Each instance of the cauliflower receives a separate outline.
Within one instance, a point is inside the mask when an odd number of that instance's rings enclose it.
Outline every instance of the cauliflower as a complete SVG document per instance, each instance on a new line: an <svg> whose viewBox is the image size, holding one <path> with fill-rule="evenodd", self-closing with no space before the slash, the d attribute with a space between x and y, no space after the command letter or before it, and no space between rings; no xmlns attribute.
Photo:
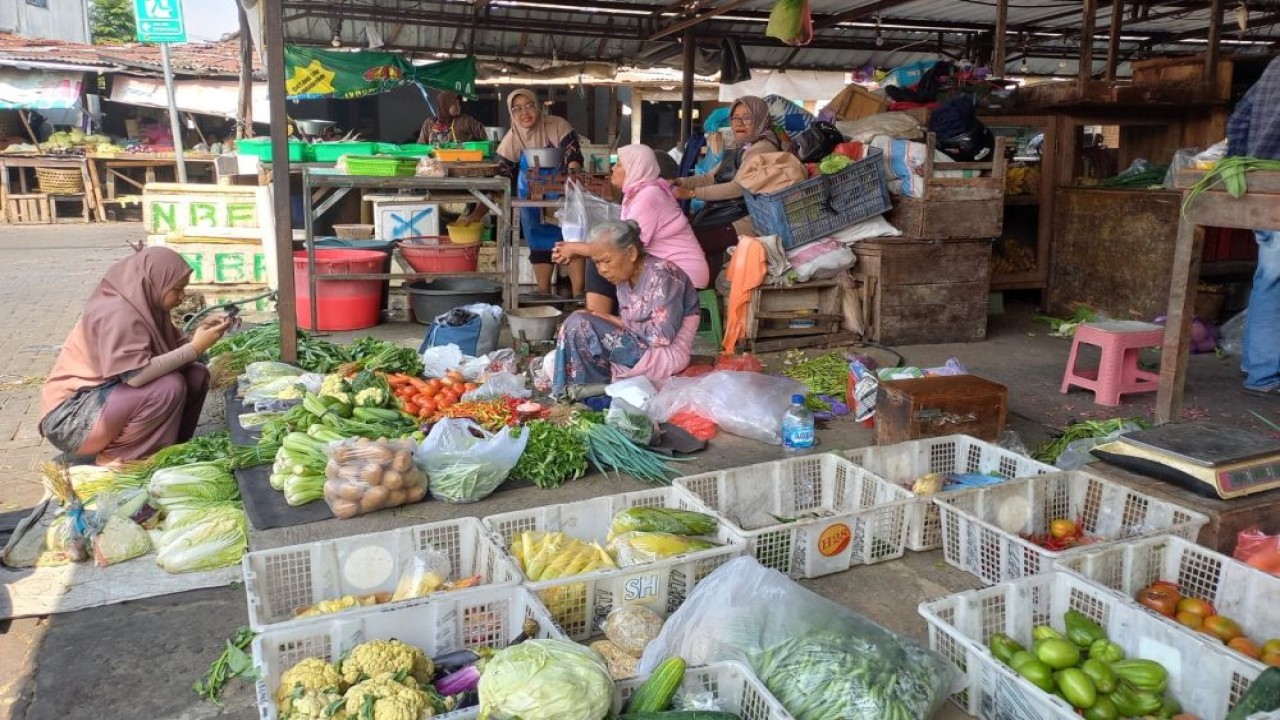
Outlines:
<svg viewBox="0 0 1280 720"><path fill-rule="evenodd" d="M346 701L343 695L335 691L323 690L308 690L299 686L290 698L289 707L282 709L281 720L349 720L345 708Z"/></svg>
<svg viewBox="0 0 1280 720"><path fill-rule="evenodd" d="M283 711L288 711L290 704L295 698L295 689L300 688L304 691L322 692L327 691L341 693L349 683L345 682L337 668L320 658L310 657L302 660L289 669L282 675L276 694L277 705Z"/></svg>
<svg viewBox="0 0 1280 720"><path fill-rule="evenodd" d="M296 399L301 399L305 396L307 389L305 385L301 384L292 384L277 394L276 398L281 400Z"/></svg>
<svg viewBox="0 0 1280 720"><path fill-rule="evenodd" d="M417 720L423 716L430 717L434 715L434 711L426 693L408 684L398 681L396 673L385 672L371 679L365 680L351 687L345 695L346 702L345 709L348 716L354 720Z"/></svg>
<svg viewBox="0 0 1280 720"><path fill-rule="evenodd" d="M347 383L344 377L340 374L335 374L326 375L321 386L319 394L325 397L332 397L340 400L346 403L350 402Z"/></svg>
<svg viewBox="0 0 1280 720"><path fill-rule="evenodd" d="M395 675L401 673L409 674L420 683L428 683L434 673L434 666L421 650L394 639L388 640L378 639L356 646L342 662L341 671L344 679L350 684L355 684L365 678L373 678L388 673Z"/></svg>
<svg viewBox="0 0 1280 720"><path fill-rule="evenodd" d="M356 393L354 400L355 405L361 407L381 407L388 404L389 398L385 389L378 387L370 387Z"/></svg>

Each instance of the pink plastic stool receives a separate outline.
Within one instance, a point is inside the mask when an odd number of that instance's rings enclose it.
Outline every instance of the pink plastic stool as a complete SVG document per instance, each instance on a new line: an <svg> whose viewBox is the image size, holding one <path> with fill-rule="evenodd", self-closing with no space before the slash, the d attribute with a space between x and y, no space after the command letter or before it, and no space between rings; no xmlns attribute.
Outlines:
<svg viewBox="0 0 1280 720"><path fill-rule="evenodd" d="M1139 351L1143 348L1162 346L1164 338L1164 328L1158 325L1134 321L1100 321L1079 326L1076 330L1072 347L1061 387L1061 393L1066 394L1072 385L1094 391L1096 404L1107 406L1119 406L1121 394L1156 391L1159 375L1139 369L1138 362ZM1078 351L1081 344L1095 345L1101 349L1101 363L1097 369L1076 369Z"/></svg>

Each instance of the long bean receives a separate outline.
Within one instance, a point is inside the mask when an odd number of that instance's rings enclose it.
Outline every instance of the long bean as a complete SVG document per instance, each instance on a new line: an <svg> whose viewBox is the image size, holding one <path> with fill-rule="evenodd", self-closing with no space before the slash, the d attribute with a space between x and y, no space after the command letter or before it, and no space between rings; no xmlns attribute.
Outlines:
<svg viewBox="0 0 1280 720"><path fill-rule="evenodd" d="M676 460L637 446L615 428L604 424L585 423L584 431L588 440L588 459L606 476L610 469L629 474L641 481L664 485L669 485L674 472L668 465Z"/></svg>

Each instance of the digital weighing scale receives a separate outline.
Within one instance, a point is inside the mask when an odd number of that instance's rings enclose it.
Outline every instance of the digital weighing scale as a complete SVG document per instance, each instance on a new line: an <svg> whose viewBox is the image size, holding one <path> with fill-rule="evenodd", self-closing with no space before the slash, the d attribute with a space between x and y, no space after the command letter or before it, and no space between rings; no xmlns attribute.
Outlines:
<svg viewBox="0 0 1280 720"><path fill-rule="evenodd" d="M1099 458L1123 468L1170 482L1207 497L1234 498L1280 487L1280 443L1257 433L1205 424L1187 423L1165 425L1124 435L1117 441L1098 446L1093 451Z"/></svg>

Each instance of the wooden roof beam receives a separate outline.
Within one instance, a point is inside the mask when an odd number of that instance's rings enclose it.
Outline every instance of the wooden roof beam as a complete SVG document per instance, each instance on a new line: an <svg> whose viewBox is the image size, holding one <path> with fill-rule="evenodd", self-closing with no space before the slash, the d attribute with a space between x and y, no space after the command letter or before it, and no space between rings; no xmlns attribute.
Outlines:
<svg viewBox="0 0 1280 720"><path fill-rule="evenodd" d="M657 31L649 36L648 40L653 41L698 25L712 18L732 11L746 4L752 0L726 0L726 1L702 14L669 25Z"/></svg>

